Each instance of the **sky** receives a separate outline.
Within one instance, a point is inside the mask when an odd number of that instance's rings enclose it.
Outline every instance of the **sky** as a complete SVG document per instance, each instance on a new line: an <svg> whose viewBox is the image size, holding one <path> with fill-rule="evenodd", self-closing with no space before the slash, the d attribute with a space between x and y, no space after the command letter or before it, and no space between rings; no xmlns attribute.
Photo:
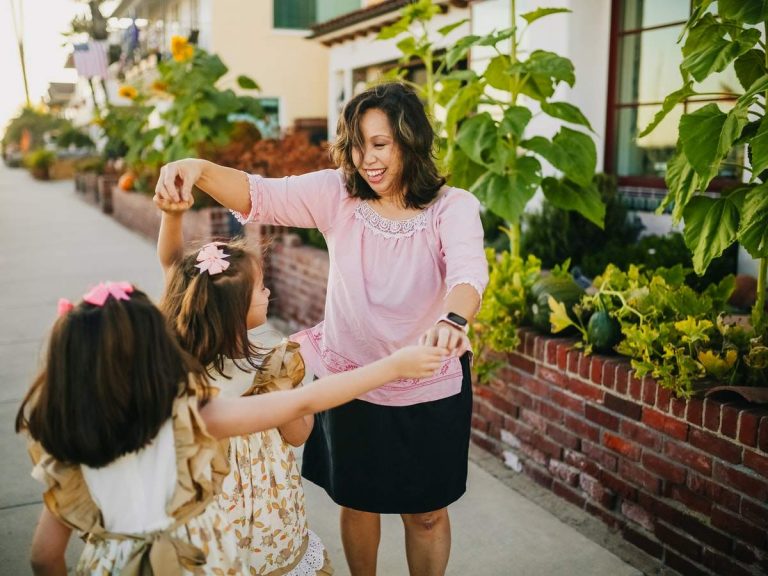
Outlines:
<svg viewBox="0 0 768 576"><path fill-rule="evenodd" d="M76 78L74 70L64 70L64 63L71 48L66 47L66 40L60 32L67 31L74 16L87 9L84 4L73 0L0 0L0 82L0 135L4 130L9 120L17 114L25 102L24 86L12 16L12 6L15 10L17 23L20 19L20 6L23 13L23 36L30 97L33 104L39 103L41 98L46 92L50 82L73 82Z"/></svg>

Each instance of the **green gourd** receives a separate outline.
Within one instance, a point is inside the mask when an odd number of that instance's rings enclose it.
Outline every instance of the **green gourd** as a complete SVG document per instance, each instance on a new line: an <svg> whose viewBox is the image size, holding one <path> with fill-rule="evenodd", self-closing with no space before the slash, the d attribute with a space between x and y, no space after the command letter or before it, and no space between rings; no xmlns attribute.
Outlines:
<svg viewBox="0 0 768 576"><path fill-rule="evenodd" d="M572 309L580 300L585 291L569 276L546 276L536 281L531 289L532 301L532 323L535 328L546 333L551 333L551 327L549 319L550 311L548 300L549 296L564 304L567 310L572 314Z"/></svg>
<svg viewBox="0 0 768 576"><path fill-rule="evenodd" d="M596 352L611 352L621 339L621 331L619 322L614 318L605 310L596 310L590 318L587 328L587 339Z"/></svg>

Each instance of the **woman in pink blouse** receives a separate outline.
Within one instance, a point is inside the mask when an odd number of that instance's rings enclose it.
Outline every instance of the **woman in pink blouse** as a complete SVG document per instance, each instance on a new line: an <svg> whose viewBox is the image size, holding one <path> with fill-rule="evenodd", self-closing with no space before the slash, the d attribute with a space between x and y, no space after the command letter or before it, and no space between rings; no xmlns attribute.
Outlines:
<svg viewBox="0 0 768 576"><path fill-rule="evenodd" d="M478 200L466 191L446 186L433 161L433 130L415 92L397 82L374 87L353 98L345 107L332 151L339 168L279 179L251 175L193 158L164 165L156 189L157 197L174 202L190 201L193 184L235 212L243 224L248 222L320 229L328 245L330 264L324 322L295 335L309 368L319 377L368 364L403 346L419 341L446 346L454 352L432 378L394 381L346 405L318 415L303 457L303 476L323 487L341 507L342 542L352 575L375 574L380 531L379 514L401 514L405 527L407 560L411 574L438 575L445 573L450 550L450 528L447 507L465 492L472 400L466 327L477 311L488 278Z"/></svg>

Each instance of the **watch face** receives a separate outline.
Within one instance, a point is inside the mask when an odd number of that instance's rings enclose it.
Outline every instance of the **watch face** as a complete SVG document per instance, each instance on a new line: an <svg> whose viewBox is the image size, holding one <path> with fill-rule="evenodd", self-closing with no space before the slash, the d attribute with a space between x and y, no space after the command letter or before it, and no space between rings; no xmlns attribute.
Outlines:
<svg viewBox="0 0 768 576"><path fill-rule="evenodd" d="M448 312L446 318L450 321L462 326L467 326L467 321L464 317L452 312Z"/></svg>

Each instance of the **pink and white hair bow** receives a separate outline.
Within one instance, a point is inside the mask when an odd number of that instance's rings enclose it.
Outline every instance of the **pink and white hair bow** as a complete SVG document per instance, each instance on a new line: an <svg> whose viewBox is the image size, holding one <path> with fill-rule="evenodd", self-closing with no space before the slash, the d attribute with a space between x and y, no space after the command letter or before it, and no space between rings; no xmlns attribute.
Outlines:
<svg viewBox="0 0 768 576"><path fill-rule="evenodd" d="M199 270L201 274L205 272L212 276L220 273L228 269L231 263L226 260L229 256L229 254L224 253L223 249L217 247L225 244L220 242L212 242L203 246L198 254L197 259L199 263L195 265Z"/></svg>
<svg viewBox="0 0 768 576"><path fill-rule="evenodd" d="M82 297L84 301L96 306L103 306L110 295L117 300L129 300L129 294L133 292L134 288L129 282L105 282L98 284Z"/></svg>

